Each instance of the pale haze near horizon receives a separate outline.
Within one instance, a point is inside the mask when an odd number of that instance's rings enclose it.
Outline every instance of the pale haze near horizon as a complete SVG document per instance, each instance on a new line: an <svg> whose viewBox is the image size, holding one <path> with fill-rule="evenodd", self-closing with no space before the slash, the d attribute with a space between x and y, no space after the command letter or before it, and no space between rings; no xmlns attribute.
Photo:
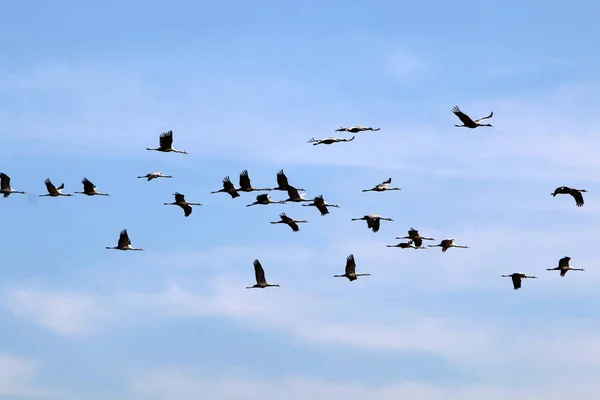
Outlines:
<svg viewBox="0 0 600 400"><path fill-rule="evenodd" d="M3 23L0 27L0 170L11 176L13 188L29 193L1 199L3 261L0 266L0 399L179 400L379 399L452 400L475 398L529 400L596 399L600 324L598 307L600 276L595 244L600 208L598 51L600 5L593 1L557 2L391 2L240 2L56 2L0 1ZM339 207L323 218L316 209L295 204L248 207L257 192L233 200L226 194L211 194L228 174L234 183L246 168L255 187L274 187L277 170L284 169L292 185L305 188L307 199L320 194ZM436 239L452 238L471 249L390 249L411 226ZM80 190L85 176L111 197L40 198L47 177L70 193ZM359 133L354 142L312 147L307 139L349 135L332 132L350 124L381 127L381 131ZM493 128L455 128L454 104L475 119L494 111ZM188 151L188 155L147 152L166 130L174 130L174 147ZM163 206L179 190L190 201L204 203L187 219L180 208ZM254 283L253 259L260 259L268 280L280 288L244 290ZM373 274L353 282L338 278L350 253L356 256L357 272ZM372 212L395 219L373 234L358 217ZM549 196L561 184L589 191L580 209L569 195ZM108 251L125 227L139 252ZM294 233L286 226L270 224L281 213L310 221ZM517 271L537 276L515 292L509 279L499 276ZM361 193L390 176L401 192ZM585 272L549 272L564 255ZM149 182L135 177L157 170L175 177ZM287 193L274 191L271 197L283 201Z"/></svg>

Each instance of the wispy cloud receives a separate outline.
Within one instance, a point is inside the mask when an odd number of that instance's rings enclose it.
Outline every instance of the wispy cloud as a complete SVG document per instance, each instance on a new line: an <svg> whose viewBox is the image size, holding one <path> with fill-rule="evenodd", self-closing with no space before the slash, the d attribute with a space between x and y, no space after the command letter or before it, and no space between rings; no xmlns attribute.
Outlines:
<svg viewBox="0 0 600 400"><path fill-rule="evenodd" d="M594 300L598 274L594 273L592 255L581 254L577 262L590 267L589 273L562 278L544 269L555 265L557 258L540 259L540 253L550 253L560 233L545 233L546 248L510 250L514 231L463 230L455 233L472 247L468 250L451 249L448 253L432 250L402 250L385 248L379 239L342 238L324 247L292 247L297 258L281 264L292 250L285 246L278 248L224 247L186 255L190 266L174 271L158 259L158 269L162 268L166 287L162 291L130 289L101 294L88 291L66 292L36 287L14 289L4 293L2 304L16 316L40 325L61 335L70 336L97 334L153 319L220 317L243 329L275 332L308 346L330 346L380 352L419 352L445 358L458 366L476 371L481 367L501 371L509 365L513 374L535 366L544 358L544 366L537 366L535 377L558 365L571 365L574 371L599 367L592 358L585 359L598 345L592 333L596 325L582 319L573 318L581 329L573 327L572 321L563 320L565 327L560 328L553 322L536 320L534 325L521 310L517 300L525 296L536 307L533 295L540 297L539 301L547 301L567 295ZM263 261L269 281L282 284L282 288L259 290L244 290L254 279L249 254L265 254ZM354 247L359 270L374 274L351 283L330 276L343 270L345 257ZM485 310L457 299L470 293L478 293L482 304L501 300L508 302L506 311L520 315L495 314L492 319ZM513 292L510 281L499 277L500 273L513 273L515 269L539 275L538 281L527 282L521 292ZM449 314L446 307L434 306L425 301L429 295L454 300L463 306ZM502 259L488 257L495 248L507 247ZM562 350L563 336L569 336L576 345L571 344L568 351ZM518 347L522 362L515 367L512 350ZM519 332L511 330L511 319L523 326ZM518 254L518 265L506 261ZM389 307L383 305L394 304L392 316ZM207 260L220 260L212 265Z"/></svg>
<svg viewBox="0 0 600 400"><path fill-rule="evenodd" d="M328 381L323 379L307 377L297 377L279 381L271 381L259 379L233 377L221 378L216 377L202 378L190 371L171 369L164 369L143 374L133 379L131 385L132 396L142 396L146 398L159 400L166 399L189 400L204 396L215 400L252 399L304 399L309 398L319 400L343 398L353 400L410 398L416 400L456 400L468 398L483 398L493 400L515 399L520 400L556 400L572 396L583 399L593 400L597 388L590 382L570 382L566 384L554 381L543 387L524 384L516 387L508 382L501 384L437 385L419 382L403 381L381 385L364 385L353 379L342 381Z"/></svg>
<svg viewBox="0 0 600 400"><path fill-rule="evenodd" d="M77 293L41 290L37 288L20 288L7 293L0 302L1 305L10 311L16 316L30 322L38 324L61 335L70 336L85 334L91 331L106 319L112 319L114 307L113 303L107 308L107 304L100 302L98 297L85 293Z"/></svg>
<svg viewBox="0 0 600 400"><path fill-rule="evenodd" d="M69 104L55 104L32 120L25 111L6 116L25 139L45 141L56 151L146 156L143 148L154 145L161 130L175 129L177 146L190 151L190 157L207 156L218 153L278 165L331 165L364 167L461 178L540 179L580 179L595 180L600 176L594 153L582 149L596 148L600 143L593 133L597 122L591 111L598 103L591 85L574 84L558 86L539 95L533 94L522 97L491 99L481 102L461 105L464 111L475 116L494 110L494 128L471 130L454 128L455 118L450 111L451 103L446 109L422 114L439 119L439 123L418 123L386 117L380 132L361 134L354 143L316 148L305 143L310 136L327 136L349 116L343 111L336 113L337 123L327 123L332 118L313 105L314 117L310 122L289 114L280 100L281 90L301 91L294 82L284 79L263 82L261 91L247 84L231 82L237 92L225 95L220 87L187 88L177 99L163 97L160 89L129 70L111 65L71 65L51 63L1 80L7 83L4 91L21 100L36 98L41 102L59 96L71 99ZM235 101L251 97L255 101L247 111L228 111L229 115L216 105L228 99ZM402 51L391 58L415 69L418 63ZM296 96L308 100L311 95L305 90ZM376 163L364 154L378 154ZM18 152L18 146L14 145L5 151ZM207 133L190 135L199 129ZM271 104L266 109L256 104ZM581 110L582 101L588 105Z"/></svg>
<svg viewBox="0 0 600 400"><path fill-rule="evenodd" d="M65 394L54 389L45 388L37 382L41 374L41 367L38 361L6 354L0 354L0 397L8 399L60 399Z"/></svg>

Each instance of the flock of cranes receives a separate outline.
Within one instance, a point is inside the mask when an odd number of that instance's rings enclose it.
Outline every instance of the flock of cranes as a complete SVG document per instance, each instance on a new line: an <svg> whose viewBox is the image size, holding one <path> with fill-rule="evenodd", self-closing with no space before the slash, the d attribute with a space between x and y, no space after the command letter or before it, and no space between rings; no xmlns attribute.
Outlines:
<svg viewBox="0 0 600 400"><path fill-rule="evenodd" d="M221 189L211 192L211 194L226 193L233 199L240 197L240 192L285 191L289 197L285 200L274 201L268 193L258 194L254 202L245 206L294 203L306 203L301 206L315 207L323 217L329 213L328 207L339 208L339 205L327 203L322 194L307 200L302 192L306 190L292 186L283 170L278 171L276 176L277 186L273 188L257 188L253 186L247 170L243 170L239 175L239 187L235 186L228 175L223 179ZM456 245L453 238L441 240L439 244L423 246L423 241L434 241L434 238L421 236L417 230L411 227L407 236L395 238L409 240L395 245L387 245L387 247L422 249L429 247L441 247L441 251L445 252L451 248L470 248L465 245ZM475 128L480 127L493 127L488 123L482 123L493 117L493 112L481 119L473 120L456 106L451 110L463 124L455 127ZM173 130L160 134L158 148L148 148L146 150L187 154L187 152L173 148ZM356 273L355 255L351 254L346 259L345 273L333 277L342 277L354 282L360 276L371 276L369 273ZM366 221L368 229L375 233L379 231L381 222L394 220L373 213L359 218L352 218L352 221ZM279 284L271 284L266 281L264 270L259 260L253 260L256 284L247 288L279 287ZM177 192L173 194L176 201L163 205L175 205L182 209L186 218L192 214L193 206L202 206L201 203L188 202L183 194ZM584 205L583 193L588 190L560 186L551 195L568 194L574 198L578 208ZM127 229L123 229L120 233L117 246L105 248L126 251L141 251L145 249L132 247ZM11 189L11 177L0 171L0 193L6 198L13 194L26 194L26 192ZM44 182L47 192L39 197L50 197L73 196L73 194L63 193L64 182L57 188L48 177ZM281 212L279 221L272 221L271 224L286 224L295 232L299 232L299 223L308 223L308 220L298 220ZM101 193L91 181L84 177L82 181L83 191L73 193L91 196L111 196L106 193ZM391 187L392 177L369 189L365 189L361 192L380 192L402 190L397 187ZM355 135L349 139L330 137L322 139L311 138L308 142L314 145L324 144L328 145L336 143L354 141ZM572 268L569 264L571 257L564 257L560 259L557 267L546 270L559 270L563 278L569 270L584 271L580 268ZM514 290L521 289L522 279L537 278L520 272L501 276L511 278ZM366 131L377 132L380 128L360 126L351 126L334 130L338 132L346 132L354 134ZM170 175L165 175L160 172L153 172L136 178L151 180L161 178L174 178Z"/></svg>

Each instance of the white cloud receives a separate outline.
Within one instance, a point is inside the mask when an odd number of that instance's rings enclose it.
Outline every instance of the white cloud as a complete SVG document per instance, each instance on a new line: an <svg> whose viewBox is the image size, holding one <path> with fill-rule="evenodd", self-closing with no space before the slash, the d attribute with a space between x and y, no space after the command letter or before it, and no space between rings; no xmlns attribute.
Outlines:
<svg viewBox="0 0 600 400"><path fill-rule="evenodd" d="M36 382L41 373L40 365L37 361L5 354L0 354L0 398L13 399L44 399L61 398L62 394L55 390L42 387Z"/></svg>
<svg viewBox="0 0 600 400"><path fill-rule="evenodd" d="M106 319L112 319L113 304L109 305L100 302L100 298L84 293L75 293L56 291L50 291L37 288L20 288L9 292L0 300L0 304L16 316L40 325L61 335L70 336L85 334L98 327L102 326L101 322Z"/></svg>
<svg viewBox="0 0 600 400"><path fill-rule="evenodd" d="M328 381L323 379L307 377L298 377L277 381L267 381L262 379L203 377L185 370L163 369L144 374L133 380L131 385L132 397L141 396L150 400L188 400L204 397L216 400L251 400L303 399L326 400L333 399L366 400L374 399L389 400L403 398L418 400L456 400L482 398L490 400L504 400L508 398L518 400L557 400L565 398L578 398L584 400L594 400L598 389L593 381L561 383L549 377L545 385L530 384L517 384L506 382L493 384L437 385L418 382L403 381L381 385L364 385L357 381L360 377L352 378L342 381Z"/></svg>
<svg viewBox="0 0 600 400"><path fill-rule="evenodd" d="M166 288L156 291L128 289L106 294L55 291L36 287L5 292L1 303L17 316L65 336L96 334L157 318L221 317L243 329L275 332L306 346L330 346L380 352L421 352L445 358L456 365L477 372L482 366L502 374L510 365L511 375L535 366L538 375L561 366L571 366L573 375L581 375L581 370L599 367L590 354L600 352L595 335L596 322L583 319L562 317L555 321L533 320L520 309L568 295L590 302L597 298L596 289L600 274L595 273L592 249L573 259L589 271L563 278L544 269L555 265L558 257L539 256L553 253L553 243L560 239L561 232L536 233L542 247L513 249L514 230L468 230L454 232L471 250L452 249L445 254L437 250L402 250L385 248L380 239L342 238L314 248L300 246L226 247L185 254L188 266L174 274L169 264L164 265ZM244 290L254 279L249 254L259 254L270 282L282 284L281 288ZM354 248L359 271L371 272L373 276L351 282L331 277L344 267L344 258ZM522 291L514 292L508 279L500 278L500 274L519 271L538 275L538 281L525 281ZM430 296L464 306L449 313L446 307L419 303ZM465 295L474 298L475 292L483 308L473 307L458 299ZM514 348L518 348L522 363L514 365ZM504 258L489 257L500 248ZM281 263L291 251L299 256ZM517 263L506 262L515 254L520 255ZM495 303L500 299L507 304L500 309ZM512 327L513 322L521 327L517 332ZM136 273L147 274L148 266ZM102 274L112 276L105 267ZM213 266L207 260L218 260ZM545 365L536 366L542 358ZM570 337L566 345L563 337Z"/></svg>
<svg viewBox="0 0 600 400"><path fill-rule="evenodd" d="M147 156L144 148L155 144L160 130L175 129L177 146L190 152L190 158L217 154L276 165L348 165L431 175L467 178L494 178L518 180L534 178L561 180L583 179L597 181L600 171L594 153L586 150L600 145L594 132L598 122L592 111L598 105L593 95L596 85L561 85L539 95L532 94L525 97L500 98L459 106L474 117L494 111L493 128L461 129L452 126L458 121L449 110L453 104L443 106L435 100L436 112L414 112L410 119L395 118L377 111L375 106L364 104L375 119L372 123L383 127L379 132L362 134L351 144L314 147L305 143L310 136L329 136L341 121L356 119L354 109L332 111L309 102L311 120L296 115L293 105L281 95L293 90L296 101L309 101L314 95L311 88L280 78L255 84L231 81L233 92L217 85L198 88L188 87L176 96L164 97L158 88L130 69L113 66L48 64L2 81L9 83L5 89L20 98L66 95L73 102L69 106L57 104L58 108L39 113L36 119L27 118L27 113L6 115L21 137L51 143L42 147L64 152L90 152L132 156ZM397 63L413 67L418 63L402 50L391 58ZM20 148L17 142L4 150L12 154L36 149ZM334 93L318 93L324 101L336 101ZM383 98L378 107L392 109L392 100ZM245 112L234 111L239 102L243 102ZM170 157L175 164L185 162L182 157ZM76 146L72 149L60 150L57 145ZM116 147L109 137L118 138ZM377 163L370 155L377 154ZM120 96L114 96L117 87Z"/></svg>

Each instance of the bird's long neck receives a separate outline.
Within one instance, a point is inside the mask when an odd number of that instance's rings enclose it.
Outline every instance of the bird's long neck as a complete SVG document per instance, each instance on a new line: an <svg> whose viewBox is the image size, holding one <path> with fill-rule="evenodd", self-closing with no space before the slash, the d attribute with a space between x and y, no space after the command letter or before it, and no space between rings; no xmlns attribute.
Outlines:
<svg viewBox="0 0 600 400"><path fill-rule="evenodd" d="M466 125L455 125L455 127L466 127Z"/></svg>
<svg viewBox="0 0 600 400"><path fill-rule="evenodd" d="M153 151L157 151L160 149L154 148L146 148L146 150Z"/></svg>
<svg viewBox="0 0 600 400"><path fill-rule="evenodd" d="M306 220L301 220L297 221L294 222L298 223L308 223L308 221Z"/></svg>

